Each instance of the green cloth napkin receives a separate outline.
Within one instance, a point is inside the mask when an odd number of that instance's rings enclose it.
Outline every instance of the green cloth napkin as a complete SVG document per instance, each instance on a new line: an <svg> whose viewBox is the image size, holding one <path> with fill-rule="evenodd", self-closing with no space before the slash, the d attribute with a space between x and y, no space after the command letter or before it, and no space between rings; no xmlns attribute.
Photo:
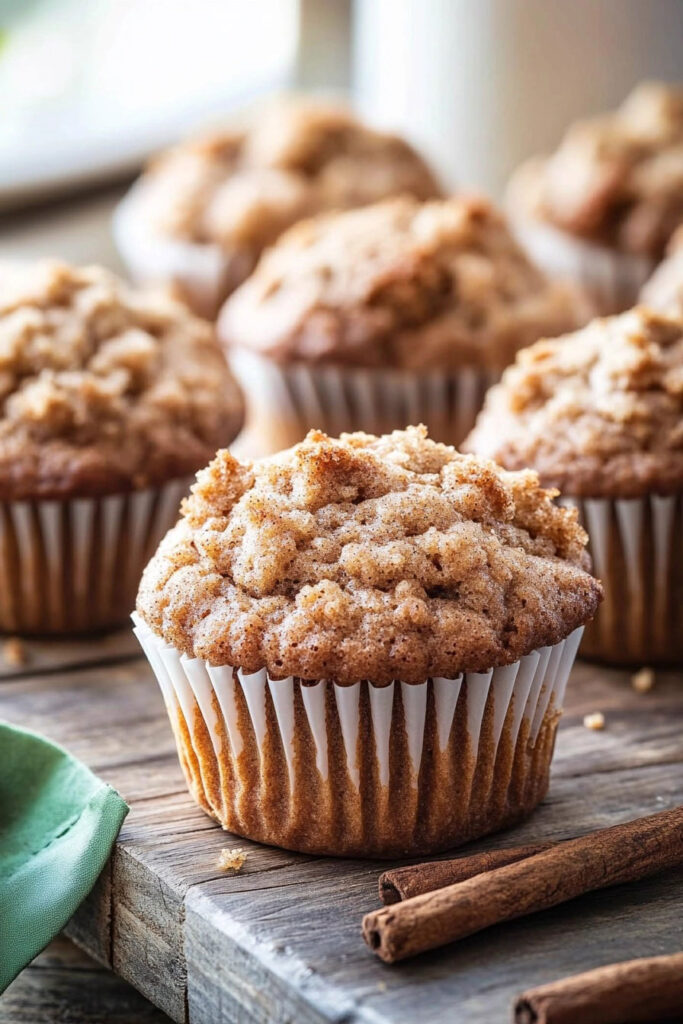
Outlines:
<svg viewBox="0 0 683 1024"><path fill-rule="evenodd" d="M91 771L61 748L37 734L0 722L0 992L59 933L94 885L107 860L128 808L116 791L93 775Z"/></svg>

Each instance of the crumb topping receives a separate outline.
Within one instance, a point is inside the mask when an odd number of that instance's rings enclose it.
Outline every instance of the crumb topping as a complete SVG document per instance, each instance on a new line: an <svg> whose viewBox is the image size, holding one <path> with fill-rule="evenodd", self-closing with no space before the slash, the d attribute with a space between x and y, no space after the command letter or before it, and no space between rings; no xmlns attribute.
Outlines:
<svg viewBox="0 0 683 1024"><path fill-rule="evenodd" d="M546 334L560 333L584 323L588 314L585 302L569 285L549 282L515 243L503 217L487 200L474 196L422 203L403 196L355 211L320 216L294 226L263 256L252 276L228 301L219 319L219 333L227 344L252 347L276 359L343 362L358 365L445 368L468 364L504 367L518 349Z"/></svg>
<svg viewBox="0 0 683 1024"><path fill-rule="evenodd" d="M547 158L537 158L523 165L514 175L509 188L510 206L546 220L571 233L633 253L660 259L673 232L683 220L683 88L647 81L639 85L616 111L576 123L570 127L556 152Z"/></svg>
<svg viewBox="0 0 683 1024"><path fill-rule="evenodd" d="M180 144L155 160L144 176L146 201L150 218L162 233L199 243L217 243L227 248L246 247L256 258L261 249L301 217L323 210L357 206L405 192L423 199L441 194L438 183L422 159L405 140L369 129L344 108L319 101L285 98L262 107L243 128L218 130Z"/></svg>
<svg viewBox="0 0 683 1024"><path fill-rule="evenodd" d="M559 508L531 472L513 473L430 440L423 426L379 437L358 433L333 439L312 430L300 445L267 459L242 464L224 450L198 475L179 524L167 535L145 571L138 596L138 611L155 633L180 650L216 665L235 665L250 673L266 667L272 677L328 678L345 685L365 678L380 684L396 679L412 682L510 663L539 646L556 643L593 615L600 597L600 585L587 572L586 536L573 512Z"/></svg>
<svg viewBox="0 0 683 1024"><path fill-rule="evenodd" d="M529 465L538 472L542 482L569 494L597 497L636 497L650 492L673 493L683 488L683 321L657 314L643 306L618 316L596 320L575 334L550 341L542 341L522 352L487 396L485 406L463 448L497 460L510 470Z"/></svg>
<svg viewBox="0 0 683 1024"><path fill-rule="evenodd" d="M135 292L109 272L97 267L80 268L45 260L37 263L0 264L0 498L80 496L134 489L196 471L218 448L232 440L241 425L243 412L241 396L216 343L212 328L166 297Z"/></svg>

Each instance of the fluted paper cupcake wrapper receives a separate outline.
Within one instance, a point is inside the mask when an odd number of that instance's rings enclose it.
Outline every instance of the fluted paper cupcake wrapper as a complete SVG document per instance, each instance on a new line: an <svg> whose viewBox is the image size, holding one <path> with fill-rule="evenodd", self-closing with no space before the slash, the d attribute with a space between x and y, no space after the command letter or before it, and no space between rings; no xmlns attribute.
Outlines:
<svg viewBox="0 0 683 1024"><path fill-rule="evenodd" d="M99 498L0 502L0 631L24 634L79 633L123 624L128 617L145 564L167 530L177 521L179 504L191 481L184 477L154 489Z"/></svg>
<svg viewBox="0 0 683 1024"><path fill-rule="evenodd" d="M215 243L198 243L162 234L150 220L147 213L144 182L138 182L121 201L114 212L112 230L117 247L133 278L143 284L165 283L175 288L183 299L200 315L214 319L225 298L250 273L251 261L236 249L232 254Z"/></svg>
<svg viewBox="0 0 683 1024"><path fill-rule="evenodd" d="M610 249L569 235L551 226L513 217L512 225L516 236L537 266L551 277L567 278L580 284L594 300L598 313L603 315L623 311L637 302L639 292L654 268L653 261L645 257Z"/></svg>
<svg viewBox="0 0 683 1024"><path fill-rule="evenodd" d="M302 851L340 855L379 856L425 853L448 848L511 823L529 814L546 792L555 734L567 681L583 629L577 629L564 642L537 650L515 663L483 673L468 673L453 679L433 678L422 684L395 683L379 687L365 682L343 687L326 681L309 684L295 678L272 680L264 670L251 674L189 658L159 639L136 614L135 631L161 687L189 786L197 802L227 829L253 839Z"/></svg>
<svg viewBox="0 0 683 1024"><path fill-rule="evenodd" d="M247 429L251 431L254 448L270 452L291 446L301 440L310 428L320 429L333 436L352 431L380 434L420 423L426 424L432 439L457 446L471 430L489 387L499 379L501 373L488 369L470 367L448 372L344 367L335 365L313 365L302 362L280 364L244 349L234 349L230 356L231 364L249 399L249 420Z"/></svg>
<svg viewBox="0 0 683 1024"><path fill-rule="evenodd" d="M628 499L594 499L563 496L560 503L578 508L580 520L588 533L594 573L603 581L605 596L594 621L588 625L581 651L582 655L620 664L642 665L683 662L683 495L659 496L653 494L644 498Z"/></svg>

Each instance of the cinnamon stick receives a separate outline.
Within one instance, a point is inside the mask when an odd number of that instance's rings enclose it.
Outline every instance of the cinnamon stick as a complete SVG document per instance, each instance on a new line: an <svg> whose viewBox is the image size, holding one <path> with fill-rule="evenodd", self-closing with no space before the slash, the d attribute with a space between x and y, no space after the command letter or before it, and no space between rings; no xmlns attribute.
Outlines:
<svg viewBox="0 0 683 1024"><path fill-rule="evenodd" d="M563 842L533 856L432 892L426 893L367 914L363 921L363 934L366 942L384 961L392 963L462 938L498 923L554 906L592 890L636 880L683 862L683 806Z"/></svg>
<svg viewBox="0 0 683 1024"><path fill-rule="evenodd" d="M379 877L379 897L383 904L390 905L412 897L463 881L474 876L515 862L533 855L551 847L552 843L539 843L479 853L453 859L421 863L387 870Z"/></svg>
<svg viewBox="0 0 683 1024"><path fill-rule="evenodd" d="M630 1024L634 1022L660 1022L668 1018L680 1019L683 1014L683 952L672 955L633 960L606 966L542 986L524 993L516 1000L514 1015L515 1024L601 1024Z"/></svg>

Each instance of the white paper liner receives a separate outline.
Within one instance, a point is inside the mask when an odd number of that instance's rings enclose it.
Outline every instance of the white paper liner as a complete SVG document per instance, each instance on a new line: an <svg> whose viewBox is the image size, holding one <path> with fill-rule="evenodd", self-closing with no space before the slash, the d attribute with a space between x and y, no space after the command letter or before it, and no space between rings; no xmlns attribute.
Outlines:
<svg viewBox="0 0 683 1024"><path fill-rule="evenodd" d="M265 670L250 675L182 655L162 640L135 613L134 630L160 684L191 791L200 804L229 830L258 840L310 852L380 856L445 849L525 817L545 794L556 726L568 677L584 629L578 628L562 643L535 651L513 664L483 673L468 673L453 679L436 678L419 685L397 682L378 688L366 682L344 687L323 681L308 686L295 678L271 680Z"/></svg>
<svg viewBox="0 0 683 1024"><path fill-rule="evenodd" d="M245 253L229 252L216 243L198 243L174 238L159 231L149 217L145 181L139 180L117 206L112 219L112 231L116 245L134 280L142 284L167 284L179 291L182 297L199 314L213 320L228 294L249 275L252 261Z"/></svg>
<svg viewBox="0 0 683 1024"><path fill-rule="evenodd" d="M520 243L539 267L551 277L571 279L579 283L593 299L600 314L608 314L623 311L636 303L641 288L652 273L654 261L646 257L620 252L570 236L549 225L513 217L512 228Z"/></svg>
<svg viewBox="0 0 683 1024"><path fill-rule="evenodd" d="M189 488L191 478L181 478L158 488L100 498L0 502L0 631L16 633L73 633L109 627L124 623L134 602L139 580L146 563L167 530L177 521L180 501Z"/></svg>
<svg viewBox="0 0 683 1024"><path fill-rule="evenodd" d="M234 349L230 354L231 365L248 397L249 415L247 426L253 450L268 453L288 447L300 441L311 428L321 429L331 436L357 430L378 434L425 422L433 440L459 445L471 430L489 387L499 379L500 371L468 367L452 372L361 368L351 368L334 365L312 365L302 362L281 365L245 349Z"/></svg>
<svg viewBox="0 0 683 1024"><path fill-rule="evenodd" d="M620 664L646 665L660 663L680 663L683 658L683 495L663 496L652 495L633 499L581 499L565 495L559 500L563 505L576 507L582 524L589 534L589 547L595 575L603 581L604 599L592 624L588 624L581 654Z"/></svg>

